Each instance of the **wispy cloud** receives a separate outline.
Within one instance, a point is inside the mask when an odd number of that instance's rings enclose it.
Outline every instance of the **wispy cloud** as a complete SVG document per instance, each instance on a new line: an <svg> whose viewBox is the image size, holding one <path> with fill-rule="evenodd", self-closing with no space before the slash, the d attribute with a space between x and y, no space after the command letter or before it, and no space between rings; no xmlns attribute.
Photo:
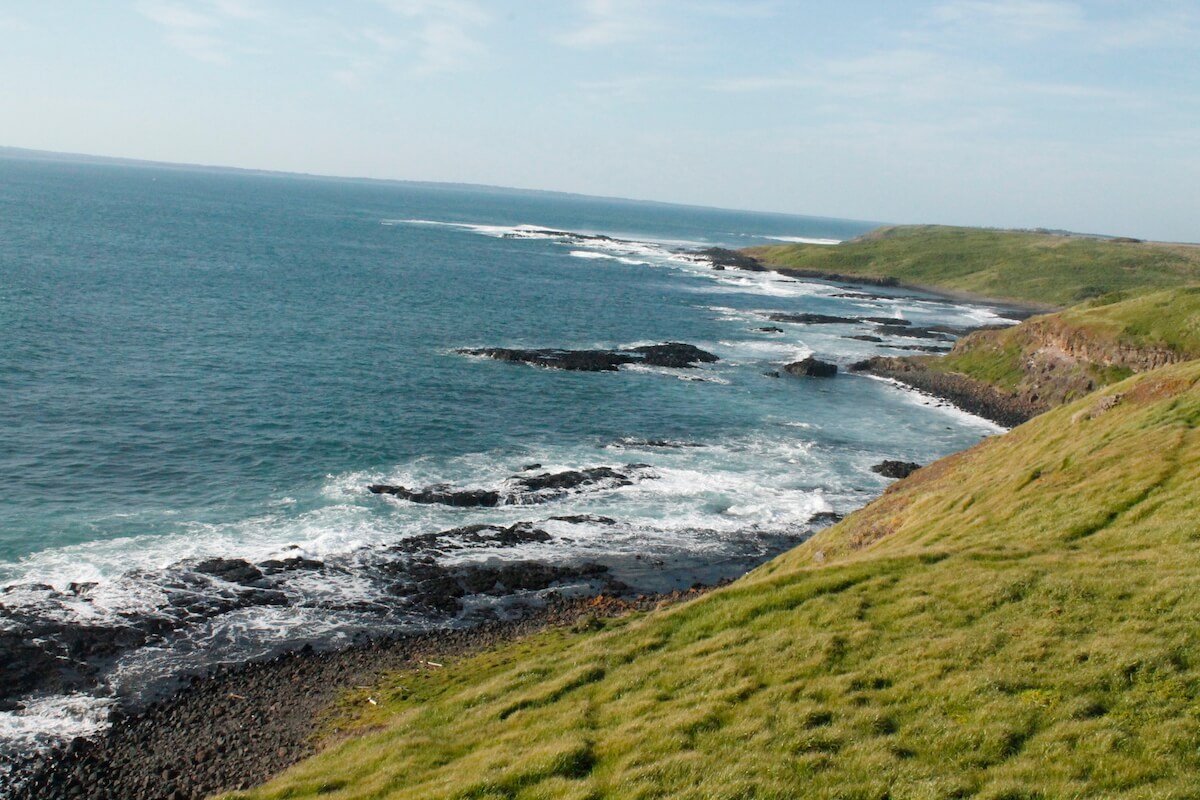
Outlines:
<svg viewBox="0 0 1200 800"><path fill-rule="evenodd" d="M564 46L580 49L591 49L636 43L643 40L658 31L660 27L647 12L651 3L632 0L584 0L581 4L582 20L578 25L558 37L558 42Z"/></svg>
<svg viewBox="0 0 1200 800"><path fill-rule="evenodd" d="M471 67L487 50L477 37L477 31L491 22L491 15L476 3L465 0L382 0L382 4L412 27L400 33L404 49L416 55L415 61L410 67L411 74L422 75L457 71Z"/></svg>
<svg viewBox="0 0 1200 800"><path fill-rule="evenodd" d="M215 0L203 6L186 6L162 0L145 0L136 7L142 15L161 26L167 43L199 61L215 64L228 64L239 50L234 44L226 22L258 19L264 15L262 9L241 0Z"/></svg>
<svg viewBox="0 0 1200 800"><path fill-rule="evenodd" d="M982 27L992 35L1019 41L1034 41L1049 36L1081 30L1085 24L1085 14L1078 4L1054 0L952 0L935 8L932 17L939 24L962 28Z"/></svg>

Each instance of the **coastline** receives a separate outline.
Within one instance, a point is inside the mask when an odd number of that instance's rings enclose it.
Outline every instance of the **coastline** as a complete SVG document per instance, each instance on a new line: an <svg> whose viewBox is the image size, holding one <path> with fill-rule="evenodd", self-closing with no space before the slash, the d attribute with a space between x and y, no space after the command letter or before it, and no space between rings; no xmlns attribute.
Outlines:
<svg viewBox="0 0 1200 800"><path fill-rule="evenodd" d="M951 302L987 305L1003 312L1007 317L1022 321L1034 316L1061 311L1064 307L1051 304L1038 304L940 287L902 282L893 278L856 275L785 267L763 262L765 269L790 278L816 280L867 287L879 287L920 292Z"/></svg>
<svg viewBox="0 0 1200 800"><path fill-rule="evenodd" d="M236 665L192 680L185 688L135 714L118 714L109 729L95 740L79 738L63 747L17 764L18 784L0 795L8 800L48 800L90 798L97 800L193 800L257 785L320 749L317 737L343 692L375 685L386 672L440 668L442 661L469 657L515 639L558 628L587 624L592 619L617 617L690 600L716 587L695 588L689 590L625 598L605 595L582 598L553 598L544 608L517 619L365 643L340 650L317 652L308 647L267 660Z"/></svg>
<svg viewBox="0 0 1200 800"><path fill-rule="evenodd" d="M1005 393L992 386L959 374L930 371L893 357L875 357L851 366L850 371L895 382L908 388L946 402L963 411L983 418L1007 428L1012 428L1022 424L1048 409Z"/></svg>
<svg viewBox="0 0 1200 800"><path fill-rule="evenodd" d="M617 616L686 600L713 587L634 597L555 598L547 607L516 620L370 642L335 651L319 652L306 648L262 661L244 663L192 678L190 685L134 714L115 712L111 727L95 739L76 739L67 745L21 762L15 772L21 785L0 792L0 797L20 800L91 797L98 798L171 798L185 800L257 785L318 750L313 740L328 712L344 692L374 684L388 671L425 668L423 662L474 655L512 640L553 628L570 626L590 616ZM1014 422L998 404L907 373L870 372L952 404L963 410L1011 428L1029 417ZM1044 310L1010 302L891 282L874 282L852 276L804 275L861 287L883 286L914 290L950 301L984 303L1021 319ZM789 278L801 271L771 269Z"/></svg>

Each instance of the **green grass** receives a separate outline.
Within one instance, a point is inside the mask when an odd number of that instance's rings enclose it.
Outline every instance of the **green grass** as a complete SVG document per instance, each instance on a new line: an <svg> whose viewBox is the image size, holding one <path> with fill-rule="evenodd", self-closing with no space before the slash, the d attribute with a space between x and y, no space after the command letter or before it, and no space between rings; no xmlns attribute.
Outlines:
<svg viewBox="0 0 1200 800"><path fill-rule="evenodd" d="M339 728L365 734L335 744L260 789L230 798L923 798L1200 797L1200 494L1200 362L1140 375L919 471L858 513L725 588L683 605L569 631L553 631L432 670L397 674L375 690L347 695Z"/></svg>
<svg viewBox="0 0 1200 800"><path fill-rule="evenodd" d="M1024 232L938 226L903 226L883 228L838 246L795 244L754 248L747 250L770 266L873 279L889 278L910 285L959 291L989 297L1043 305L1068 306L1115 291L1136 294L1200 282L1200 246L1120 241Z"/></svg>

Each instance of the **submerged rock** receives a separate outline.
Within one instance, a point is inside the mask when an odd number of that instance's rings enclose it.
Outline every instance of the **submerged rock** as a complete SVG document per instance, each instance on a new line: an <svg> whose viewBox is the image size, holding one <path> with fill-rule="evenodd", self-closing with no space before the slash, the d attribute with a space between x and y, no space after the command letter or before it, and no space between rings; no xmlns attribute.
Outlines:
<svg viewBox="0 0 1200 800"><path fill-rule="evenodd" d="M803 377L831 378L837 374L837 365L821 361L814 357L810 356L802 360L789 364L783 369L790 374Z"/></svg>

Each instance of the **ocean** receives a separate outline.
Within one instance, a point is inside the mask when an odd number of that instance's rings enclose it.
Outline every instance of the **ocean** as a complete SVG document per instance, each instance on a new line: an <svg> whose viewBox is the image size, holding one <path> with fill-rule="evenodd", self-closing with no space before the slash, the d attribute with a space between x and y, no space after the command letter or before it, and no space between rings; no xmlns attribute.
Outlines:
<svg viewBox="0 0 1200 800"><path fill-rule="evenodd" d="M667 591L734 578L878 495L890 481L869 469L886 458L927 463L1000 431L995 425L884 381L843 372L833 379L798 378L779 371L809 354L844 367L869 355L909 353L931 341L876 331L871 323L805 324L771 321L769 314L813 313L964 328L1005 322L1002 310L914 293L715 268L696 250L795 241L838 242L874 227L855 221L742 212L469 186L400 183L6 156L0 158L0 653L0 754L12 756L103 729L113 704L144 702L178 684L179 677L309 644L317 648L515 614L555 593ZM463 355L464 347L618 349L665 342L691 343L720 359L688 369L631 364L612 372L568 372ZM463 508L368 492L378 484L498 491L499 505ZM552 490L527 490L523 477L603 469L605 477Z"/></svg>

